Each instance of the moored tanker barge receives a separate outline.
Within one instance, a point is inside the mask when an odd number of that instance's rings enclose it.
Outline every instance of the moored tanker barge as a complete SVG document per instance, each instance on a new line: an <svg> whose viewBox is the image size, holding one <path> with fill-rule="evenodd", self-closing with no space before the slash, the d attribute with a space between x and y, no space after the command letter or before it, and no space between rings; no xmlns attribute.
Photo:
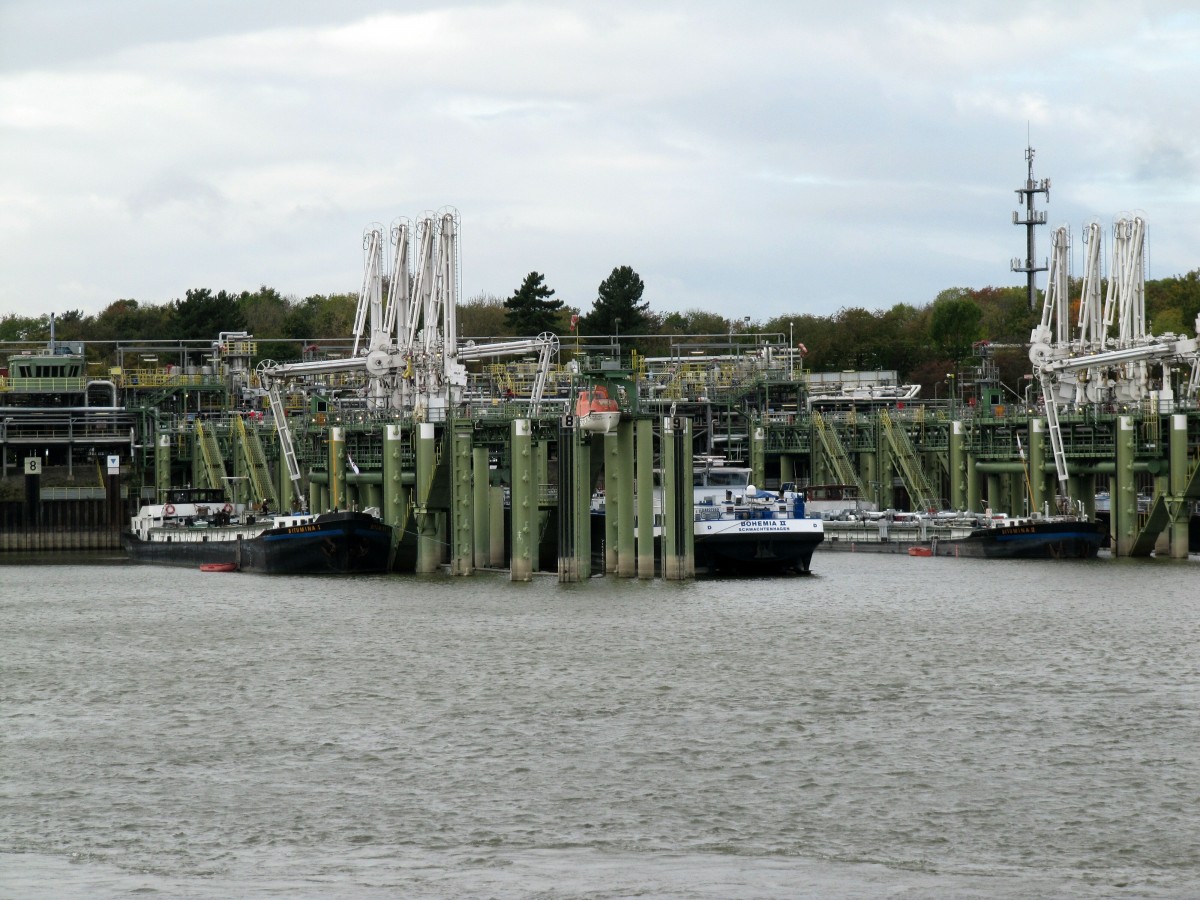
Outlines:
<svg viewBox="0 0 1200 900"><path fill-rule="evenodd" d="M259 574L364 574L388 572L393 528L366 512L337 511L321 514L256 515L224 501L223 491L207 489L171 489L166 503L145 505L131 520L131 529L122 534L122 544L133 562L185 567L222 566Z"/></svg>
<svg viewBox="0 0 1200 900"><path fill-rule="evenodd" d="M860 521L826 521L824 548L854 552L902 553L924 556L1012 559L1087 559L1096 557L1100 548L1108 545L1107 524L1092 519L1068 516L1013 518L1002 516L955 515L940 517L915 516L889 520L884 518Z"/></svg>

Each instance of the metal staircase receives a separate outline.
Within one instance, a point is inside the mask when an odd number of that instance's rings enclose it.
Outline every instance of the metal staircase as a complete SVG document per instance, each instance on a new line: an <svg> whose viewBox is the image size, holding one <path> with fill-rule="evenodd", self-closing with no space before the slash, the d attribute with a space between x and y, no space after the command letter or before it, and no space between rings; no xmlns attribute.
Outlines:
<svg viewBox="0 0 1200 900"><path fill-rule="evenodd" d="M814 409L812 413L813 426L819 441L839 483L846 485L853 485L857 487L859 497L867 497L867 490L858 475L846 449L836 431L824 418L820 412Z"/></svg>
<svg viewBox="0 0 1200 900"><path fill-rule="evenodd" d="M1191 510L1191 501L1200 499L1200 459L1193 459L1182 496L1171 496L1159 494L1155 499L1148 513L1142 522L1129 552L1129 556L1147 556L1154 550L1160 535L1164 529L1178 522L1188 520Z"/></svg>
<svg viewBox="0 0 1200 900"><path fill-rule="evenodd" d="M915 509L926 510L936 508L940 501L925 474L918 455L903 427L893 419L886 409L880 409L879 416L884 434L893 452L894 461Z"/></svg>
<svg viewBox="0 0 1200 900"><path fill-rule="evenodd" d="M267 499L272 509L280 509L279 501L257 431L247 429L242 416L234 416L233 424L247 467L248 475L253 492L253 500Z"/></svg>
<svg viewBox="0 0 1200 900"><path fill-rule="evenodd" d="M202 458L204 464L203 468L210 487L228 491L228 486L225 479L225 466L214 428L205 426L203 422L197 420L195 424L195 431Z"/></svg>

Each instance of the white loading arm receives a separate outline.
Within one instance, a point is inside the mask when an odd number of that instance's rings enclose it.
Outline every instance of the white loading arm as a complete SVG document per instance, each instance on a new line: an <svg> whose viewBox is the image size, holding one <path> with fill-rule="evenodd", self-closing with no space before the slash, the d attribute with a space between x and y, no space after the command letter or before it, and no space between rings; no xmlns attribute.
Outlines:
<svg viewBox="0 0 1200 900"><path fill-rule="evenodd" d="M305 375L324 374L362 369L367 368L367 356L357 356L348 358L320 360L316 360L304 362L273 364L264 368L263 363L259 364L260 376L273 380L278 378L296 375Z"/></svg>
<svg viewBox="0 0 1200 900"><path fill-rule="evenodd" d="M391 231L391 240L395 247L390 277L383 329L389 341L400 344L401 334L407 337L410 308L410 291L411 287L409 265L410 223L405 219L401 219L393 224Z"/></svg>
<svg viewBox="0 0 1200 900"><path fill-rule="evenodd" d="M1196 338L1188 338L1167 340L1155 338L1141 345L1052 360L1041 365L1040 372L1049 375L1072 373L1086 369L1135 362L1166 359L1187 360L1195 358L1200 344Z"/></svg>
<svg viewBox="0 0 1200 900"><path fill-rule="evenodd" d="M1055 376L1074 373L1088 369L1135 362L1175 360L1190 362L1195 373L1200 354L1200 341L1196 338L1154 339L1142 345L1048 360L1038 356L1034 347L1029 352L1041 385L1046 409L1048 429L1054 454L1057 477L1065 489L1068 476L1057 407L1057 395L1053 381ZM1200 330L1200 316L1196 326Z"/></svg>
<svg viewBox="0 0 1200 900"><path fill-rule="evenodd" d="M537 415L542 401L552 359L559 349L559 338L552 333L544 332L537 338L509 341L486 344L477 344L469 343L459 348L456 355L459 361L472 361L494 356L518 355L535 351L539 353L539 364L530 398L530 415Z"/></svg>
<svg viewBox="0 0 1200 900"><path fill-rule="evenodd" d="M1047 424L1056 471L1056 475L1065 497L1068 493L1067 489L1069 477L1055 395L1049 374L1039 372L1039 376L1046 412Z"/></svg>
<svg viewBox="0 0 1200 900"><path fill-rule="evenodd" d="M356 311L354 327L354 344L352 355L357 356L364 330L369 326L370 334L367 343L372 350L387 338L382 334L383 322L382 297L382 249L383 239L382 226L376 225L364 234L364 278Z"/></svg>
<svg viewBox="0 0 1200 900"><path fill-rule="evenodd" d="M535 416L539 415L546 384L552 359L557 352L559 343L556 335L545 332L538 337L542 344L539 356L539 365L530 400L530 415Z"/></svg>
<svg viewBox="0 0 1200 900"><path fill-rule="evenodd" d="M285 410L282 401L278 382L271 377L271 368L260 363L259 369L260 381L268 382L268 396L284 462L289 474L292 485L294 499L302 510L306 507L301 486L301 473L295 453Z"/></svg>

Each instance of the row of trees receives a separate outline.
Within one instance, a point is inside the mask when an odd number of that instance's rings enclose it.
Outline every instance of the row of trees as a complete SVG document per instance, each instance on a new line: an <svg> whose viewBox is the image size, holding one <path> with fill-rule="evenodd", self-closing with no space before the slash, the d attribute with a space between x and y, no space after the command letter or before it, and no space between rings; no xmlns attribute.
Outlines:
<svg viewBox="0 0 1200 900"><path fill-rule="evenodd" d="M599 284L591 310L583 311L560 301L542 273L531 271L508 298L484 294L463 302L457 316L462 337L499 338L553 332L565 338L623 335L622 345L650 355L668 355L672 343L746 345L748 334L771 334L806 349L806 367L816 371L895 369L902 378L930 385L971 356L977 341L991 341L1005 381L1016 384L1028 369L1024 346L1041 313L1029 311L1024 287L951 288L923 306L899 303L885 309L844 308L826 317L801 312L764 319L728 317L701 309L662 313L651 311L642 278L629 266L619 266ZM347 338L352 332L358 295L351 293L290 298L265 285L252 293L190 289L183 298L163 304L145 304L129 299L116 300L95 316L71 310L56 317L56 338L96 342L148 340L214 340L220 331L249 331L259 341L261 353L281 360L298 356L302 342ZM1191 332L1200 313L1200 274L1199 270L1146 283L1146 312L1152 332ZM50 315L31 317L12 315L0 318L0 341L40 342L49 339Z"/></svg>

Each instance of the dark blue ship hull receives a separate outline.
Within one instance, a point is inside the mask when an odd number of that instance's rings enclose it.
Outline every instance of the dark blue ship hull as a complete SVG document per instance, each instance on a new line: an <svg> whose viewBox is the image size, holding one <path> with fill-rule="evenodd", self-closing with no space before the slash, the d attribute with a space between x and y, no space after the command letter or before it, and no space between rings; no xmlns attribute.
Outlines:
<svg viewBox="0 0 1200 900"><path fill-rule="evenodd" d="M212 528L204 541L145 541L128 532L122 535L122 543L133 562L197 568L201 564L233 564L240 571L264 574L363 574L388 572L393 529L368 514L336 511L318 516L309 524L267 529L251 539L223 539L220 528Z"/></svg>

